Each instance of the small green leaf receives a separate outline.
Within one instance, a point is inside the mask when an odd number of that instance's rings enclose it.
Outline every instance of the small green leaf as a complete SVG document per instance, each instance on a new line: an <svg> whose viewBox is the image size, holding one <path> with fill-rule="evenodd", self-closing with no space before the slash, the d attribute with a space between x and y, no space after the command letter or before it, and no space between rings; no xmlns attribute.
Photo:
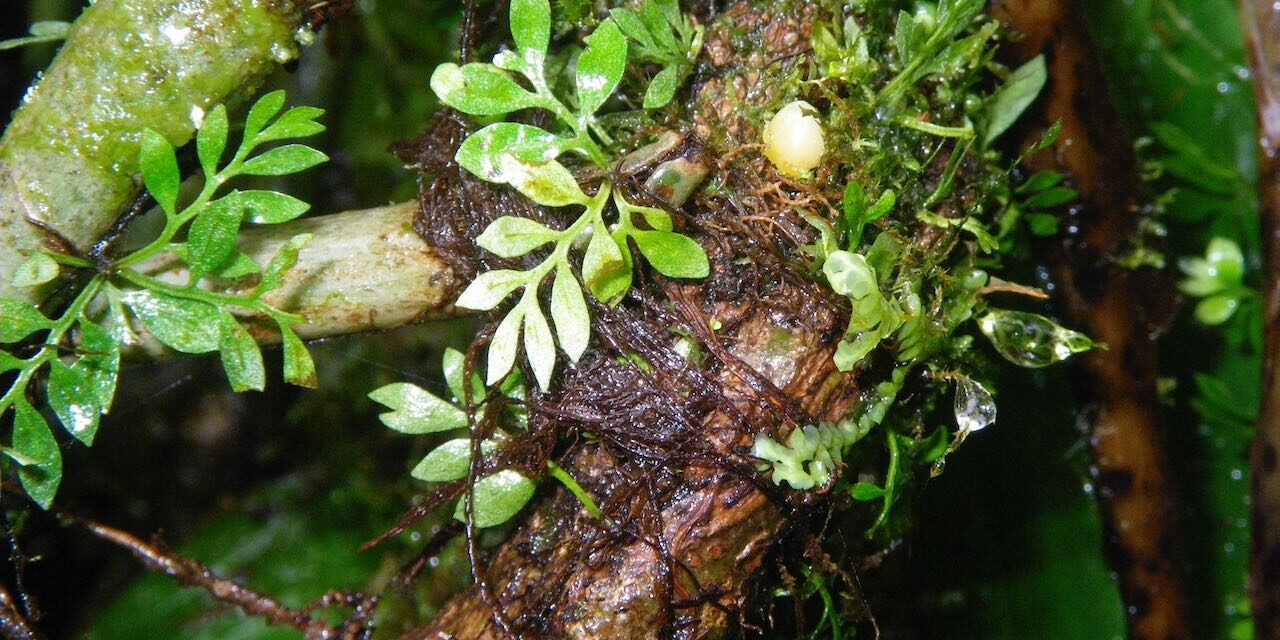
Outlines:
<svg viewBox="0 0 1280 640"><path fill-rule="evenodd" d="M680 70L677 65L670 65L665 67L652 79L643 99L643 108L652 110L662 108L671 102L675 95L680 83Z"/></svg>
<svg viewBox="0 0 1280 640"><path fill-rule="evenodd" d="M582 275L587 288L598 299L607 304L616 304L630 287L631 271L617 243L602 225L595 225L593 232L583 259Z"/></svg>
<svg viewBox="0 0 1280 640"><path fill-rule="evenodd" d="M141 142L139 154L139 164L144 184L149 192L169 217L175 215L176 205L180 182L180 176L174 149L164 136L152 129L144 129L141 135Z"/></svg>
<svg viewBox="0 0 1280 640"><path fill-rule="evenodd" d="M244 327L229 313L222 313L220 322L221 336L219 349L222 364L228 381L233 391L238 392L250 390L261 391L265 388L266 376L262 355L257 343Z"/></svg>
<svg viewBox="0 0 1280 640"><path fill-rule="evenodd" d="M413 469L409 475L419 480L430 482L450 482L466 477L470 468L471 440L466 438L446 441L428 453Z"/></svg>
<svg viewBox="0 0 1280 640"><path fill-rule="evenodd" d="M853 486L850 491L852 496L855 500L864 502L876 500L885 497L887 492L883 488L873 484L864 482L859 482Z"/></svg>
<svg viewBox="0 0 1280 640"><path fill-rule="evenodd" d="M17 396L14 401L15 416L13 430L13 450L33 463L18 467L18 474L22 485L32 500L42 508L48 509L56 495L62 475L62 458L57 442L44 418L23 397Z"/></svg>
<svg viewBox="0 0 1280 640"><path fill-rule="evenodd" d="M1057 234L1059 230L1059 222L1057 217L1051 214L1035 213L1031 213L1026 215L1029 230L1031 231L1032 235L1039 237L1050 237Z"/></svg>
<svg viewBox="0 0 1280 640"><path fill-rule="evenodd" d="M214 202L223 202L244 214L244 221L259 224L277 224L294 219L309 210L310 205L302 200L279 192L260 190L249 190L243 191L235 190Z"/></svg>
<svg viewBox="0 0 1280 640"><path fill-rule="evenodd" d="M671 21L671 6L662 6L662 1L648 0L640 6L640 15L655 43L667 56L679 55L681 47L670 27L674 26ZM675 10L677 20L679 20L678 6Z"/></svg>
<svg viewBox="0 0 1280 640"><path fill-rule="evenodd" d="M325 126L314 120L324 114L324 109L308 106L292 107L276 121L260 133L256 138L255 143L262 143L286 139L307 137L325 131Z"/></svg>
<svg viewBox="0 0 1280 640"><path fill-rule="evenodd" d="M640 45L643 50L651 51L656 49L655 43L648 29L637 14L630 9L622 8L610 9L610 16L623 32L628 37Z"/></svg>
<svg viewBox="0 0 1280 640"><path fill-rule="evenodd" d="M520 329L523 322L525 311L522 304L518 304L507 314L499 324L492 337L488 351L486 385L490 386L502 380L514 365L519 343Z"/></svg>
<svg viewBox="0 0 1280 640"><path fill-rule="evenodd" d="M869 265L862 255L846 251L836 251L831 254L823 265L823 270L833 290L838 294L858 300L866 297L879 288L875 272Z"/></svg>
<svg viewBox="0 0 1280 640"><path fill-rule="evenodd" d="M473 512L474 525L479 528L492 527L503 523L516 515L533 496L536 486L534 482L515 470L506 469L477 481L474 487L475 505ZM465 498L460 500L453 516L459 521L465 522Z"/></svg>
<svg viewBox="0 0 1280 640"><path fill-rule="evenodd" d="M195 283L221 266L235 250L236 240L243 216L243 210L237 207L235 202L223 198L210 203L196 218L189 228L186 250L186 258L191 270L191 282Z"/></svg>
<svg viewBox="0 0 1280 640"><path fill-rule="evenodd" d="M79 322L81 334L81 348L84 354L72 368L78 370L90 384L102 409L102 413L107 413L113 402L119 372L120 352L120 345L115 338L99 325L81 318Z"/></svg>
<svg viewBox="0 0 1280 640"><path fill-rule="evenodd" d="M442 360L442 369L446 384L457 401L462 403L465 399L463 384L463 379L465 371L466 355L458 350L451 348L446 348ZM485 394L483 381L473 372L472 379L472 401L477 402L483 400Z"/></svg>
<svg viewBox="0 0 1280 640"><path fill-rule="evenodd" d="M1194 317L1201 323L1208 326L1215 326L1226 322L1238 309L1241 300L1231 294L1218 294L1203 299L1195 306Z"/></svg>
<svg viewBox="0 0 1280 640"><path fill-rule="evenodd" d="M0 296L0 343L14 343L37 331L52 328L54 323L43 315L36 306L24 301Z"/></svg>
<svg viewBox="0 0 1280 640"><path fill-rule="evenodd" d="M510 4L510 26L513 39L518 48L534 50L545 52L549 44L551 21L550 7L548 0L513 0Z"/></svg>
<svg viewBox="0 0 1280 640"><path fill-rule="evenodd" d="M288 383L307 388L316 388L318 384L314 363L305 345L289 327L281 326L281 332L284 361L284 379Z"/></svg>
<svg viewBox="0 0 1280 640"><path fill-rule="evenodd" d="M0 51L13 49L27 45L64 40L72 25L63 21L38 21L31 24L28 32L30 36L8 39L0 41Z"/></svg>
<svg viewBox="0 0 1280 640"><path fill-rule="evenodd" d="M866 221L865 217L867 204L865 191L861 185L854 181L850 181L845 190L842 203L843 215L843 222L850 235L849 243L855 248L861 241L861 232Z"/></svg>
<svg viewBox="0 0 1280 640"><path fill-rule="evenodd" d="M880 219L892 211L896 204L896 193L891 189L883 192L875 204L868 208L865 214L864 220L869 223Z"/></svg>
<svg viewBox="0 0 1280 640"><path fill-rule="evenodd" d="M524 322L524 341L526 354L540 388L545 391L549 389L556 361L556 349L552 332L536 299L532 299L527 305L527 310Z"/></svg>
<svg viewBox="0 0 1280 640"><path fill-rule="evenodd" d="M220 312L215 306L201 301L171 296L163 293L145 290L134 290L123 295L123 300L158 340L177 351L192 354L206 353L217 350L220 338L219 325Z"/></svg>
<svg viewBox="0 0 1280 640"><path fill-rule="evenodd" d="M261 273L262 269L251 257L244 253L237 250L232 252L232 255L216 270L211 275L221 278L228 279L235 279L255 274Z"/></svg>
<svg viewBox="0 0 1280 640"><path fill-rule="evenodd" d="M510 270L495 270L480 275L466 288L454 304L459 307L479 311L486 311L494 308L509 296L516 289L527 284L529 276L526 272Z"/></svg>
<svg viewBox="0 0 1280 640"><path fill-rule="evenodd" d="M585 41L588 48L578 57L575 80L577 92L579 113L583 118L596 112L618 85L625 70L627 57L627 41L620 29L611 19L605 19Z"/></svg>
<svg viewBox="0 0 1280 640"><path fill-rule="evenodd" d="M558 207L573 204L584 204L589 199L582 191L573 175L560 162L553 160L536 164L526 162L510 155L504 155L499 159L502 175L502 181L509 184L530 199L539 204L550 207Z"/></svg>
<svg viewBox="0 0 1280 640"><path fill-rule="evenodd" d="M12 282L15 287L29 287L41 285L51 281L59 275L60 267L55 259L41 250L33 254L16 269L13 275Z"/></svg>
<svg viewBox="0 0 1280 640"><path fill-rule="evenodd" d="M648 231L636 230L632 236L641 252L652 266L659 272L669 277L678 278L703 278L709 274L709 262L705 252L694 240L678 233L662 231Z"/></svg>
<svg viewBox="0 0 1280 640"><path fill-rule="evenodd" d="M205 117L196 135L198 160L206 177L213 177L218 172L218 164L225 150L229 126L225 105L219 104L212 109Z"/></svg>
<svg viewBox="0 0 1280 640"><path fill-rule="evenodd" d="M996 92L988 103L987 119L983 132L983 144L988 145L1008 129L1036 99L1045 85L1047 74L1044 56L1039 55L1010 74L1006 81Z"/></svg>
<svg viewBox="0 0 1280 640"><path fill-rule="evenodd" d="M81 369L68 367L59 360L55 359L50 362L49 376L46 394L50 407L66 431L87 446L92 444L103 409L97 390Z"/></svg>
<svg viewBox="0 0 1280 640"><path fill-rule="evenodd" d="M541 105L541 99L520 86L504 71L490 64L472 63L461 66L451 63L438 65L430 78L430 87L443 103L469 115L484 116L503 115L514 111Z"/></svg>
<svg viewBox="0 0 1280 640"><path fill-rule="evenodd" d="M271 149L245 162L241 167L240 174L245 175L268 176L281 176L296 173L315 166L328 160L328 156L321 152L301 144L290 144Z"/></svg>
<svg viewBox="0 0 1280 640"><path fill-rule="evenodd" d="M552 289L550 310L560 344L572 362L578 362L588 345L591 332L591 322L589 312L580 285L566 264L562 262L557 267Z"/></svg>
<svg viewBox="0 0 1280 640"><path fill-rule="evenodd" d="M244 131L244 139L249 146L256 146L256 138L267 122L277 114L284 105L286 97L284 90L275 90L264 95L251 107L246 117Z"/></svg>
<svg viewBox="0 0 1280 640"><path fill-rule="evenodd" d="M492 222L476 240L476 244L482 248L501 257L510 258L522 256L559 238L560 233L528 218L504 216Z"/></svg>
<svg viewBox="0 0 1280 640"><path fill-rule="evenodd" d="M1032 196L1025 201L1024 206L1030 209L1047 209L1057 207L1074 201L1078 198L1079 194L1076 190L1063 187L1054 187L1038 193Z"/></svg>
<svg viewBox="0 0 1280 640"><path fill-rule="evenodd" d="M259 284L252 297L256 298L283 286L286 274L297 265L300 251L312 240L312 234L299 234L294 236L279 249L264 271Z"/></svg>
<svg viewBox="0 0 1280 640"><path fill-rule="evenodd" d="M401 382L380 387L369 394L369 398L393 410L380 415L381 421L388 427L398 432L415 435L445 431L467 426L467 415L458 408L413 384Z"/></svg>
<svg viewBox="0 0 1280 640"><path fill-rule="evenodd" d="M1062 173L1055 171L1040 171L1033 175L1024 183L1018 187L1016 191L1021 194L1034 194L1057 186L1062 183L1065 177Z"/></svg>

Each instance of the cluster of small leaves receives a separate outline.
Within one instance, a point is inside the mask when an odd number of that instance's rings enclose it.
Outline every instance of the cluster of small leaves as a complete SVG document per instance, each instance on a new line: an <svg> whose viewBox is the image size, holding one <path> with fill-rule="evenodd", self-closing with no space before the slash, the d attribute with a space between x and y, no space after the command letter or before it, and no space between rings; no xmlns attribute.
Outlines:
<svg viewBox="0 0 1280 640"><path fill-rule="evenodd" d="M585 40L586 49L578 56L574 70L575 108L571 109L552 89L545 72L551 21L548 0L514 0L510 9L510 26L516 49L499 52L491 63L443 64L434 72L430 85L444 104L474 116L498 116L533 107L551 112L565 131L562 135L526 124L495 122L470 135L461 145L455 157L463 168L486 181L510 186L540 205L551 207L582 206L583 212L564 229L554 229L532 220L508 216L497 219L476 239L480 247L502 258L520 258L550 245L552 250L535 267L525 270L494 270L481 275L458 297L457 306L481 311L494 309L519 288L524 293L499 324L489 344L486 381L490 386L502 380L514 366L521 341L539 387L549 388L557 359L557 345L576 363L589 345L591 320L582 285L601 303L617 304L631 287L633 269L631 241L655 270L672 278L701 278L710 271L705 252L694 241L674 231L670 215L660 209L630 204L605 181L594 196L587 196L569 169L557 159L563 154L571 153L606 169L610 161L600 145L610 143L598 126L596 115L619 85L627 66L627 39L613 18L604 19ZM538 293L546 277L553 276L549 313L556 329L554 337ZM587 239L579 283L569 257L582 238ZM604 218L611 203L619 217L612 226ZM519 74L533 91L519 84L511 74ZM646 227L636 226L637 214Z"/></svg>
<svg viewBox="0 0 1280 640"><path fill-rule="evenodd" d="M679 11L678 0L645 0L637 9L615 8L610 11L611 17L634 45L631 50L631 57L634 62L659 64L662 68L650 81L643 99L644 109L658 109L670 103L676 92L692 72L694 61L702 48L704 29Z"/></svg>
<svg viewBox="0 0 1280 640"><path fill-rule="evenodd" d="M0 415L12 408L15 414L12 446L3 450L19 466L18 475L31 498L46 508L52 502L63 474L58 443L40 411L27 398L39 373L48 370L45 394L49 409L68 433L86 445L92 444L100 419L111 407L118 375L121 349L141 341L128 314L139 320L155 340L185 354L218 352L233 390L264 389L266 375L259 346L231 311L237 309L273 320L280 330L284 349L284 378L293 384L315 385L315 369L307 350L291 328L303 319L277 310L262 300L262 296L282 286L308 236L296 236L285 244L265 268L234 248L242 224L275 224L293 219L308 210L308 204L275 191L233 191L215 198L221 187L236 176L283 176L310 168L327 159L322 153L297 143L279 146L253 156L255 150L268 143L311 135L324 130L315 120L323 111L308 107L293 108L278 116L286 98L281 91L266 95L249 109L241 144L228 163L221 163L227 147L229 124L223 105L210 110L196 135L197 157L205 178L200 193L183 207L178 207L181 178L174 149L161 134L149 130L142 132L139 162L144 184L164 214L164 228L150 244L109 264L94 264L75 256L35 253L16 270L13 281L17 287L41 287L68 270L95 269L93 276L55 320L28 301L0 297L0 342L10 346L0 353L0 372L18 372L0 402ZM148 258L165 253L175 254L189 266L190 278L184 287L144 274L136 267ZM257 286L245 296L220 293L197 286L211 275L224 279L257 277ZM185 230L186 242L174 241Z"/></svg>
<svg viewBox="0 0 1280 640"><path fill-rule="evenodd" d="M1244 283L1245 267L1244 257L1238 244L1227 238L1215 237L1208 243L1203 257L1185 257L1180 259L1178 264L1185 277L1179 284L1179 290L1189 296L1199 299L1194 311L1195 319L1208 326L1221 325L1229 320L1242 305L1255 300L1258 294Z"/></svg>

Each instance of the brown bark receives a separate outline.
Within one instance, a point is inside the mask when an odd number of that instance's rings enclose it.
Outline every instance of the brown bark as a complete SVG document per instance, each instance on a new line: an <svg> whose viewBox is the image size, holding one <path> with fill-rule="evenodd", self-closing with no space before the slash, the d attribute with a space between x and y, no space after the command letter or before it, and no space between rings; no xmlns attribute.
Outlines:
<svg viewBox="0 0 1280 640"><path fill-rule="evenodd" d="M1277 471L1277 452L1280 448L1280 380L1276 375L1276 363L1280 348L1280 12L1273 3L1259 0L1242 0L1240 4L1242 24L1247 43L1255 86L1260 137L1259 158L1260 209L1265 270L1264 279L1264 323L1266 351L1262 407L1252 452L1251 469L1251 490L1252 504L1250 589L1256 638L1270 640L1280 638L1280 475Z"/></svg>
<svg viewBox="0 0 1280 640"><path fill-rule="evenodd" d="M1059 0L995 0L991 11L1026 37L1011 43L1008 52L1021 62L1043 53L1049 68L1047 88L1038 103L1038 120L1022 121L1023 147L1036 143L1051 124L1062 121L1061 136L1051 149L1031 157L1028 166L1033 170L1059 170L1069 175L1081 194L1079 207L1065 214L1063 229L1071 229L1060 246L1050 247L1049 260L1055 282L1054 300L1068 322L1109 346L1080 359L1074 367L1092 457L1096 494L1105 519L1107 556L1118 575L1132 639L1188 638L1186 596L1179 569L1179 536L1174 507L1174 495L1157 393L1155 339L1167 317L1172 286L1165 275L1149 269L1131 270L1116 264L1140 232L1143 188L1131 140L1107 94L1106 83L1078 3Z"/></svg>

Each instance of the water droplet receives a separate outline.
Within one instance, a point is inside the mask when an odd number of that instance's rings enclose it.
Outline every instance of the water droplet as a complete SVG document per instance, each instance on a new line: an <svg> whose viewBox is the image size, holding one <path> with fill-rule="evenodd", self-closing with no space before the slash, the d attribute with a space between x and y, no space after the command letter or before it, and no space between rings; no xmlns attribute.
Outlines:
<svg viewBox="0 0 1280 640"><path fill-rule="evenodd" d="M981 430L995 421L997 413L997 408L993 398L989 391L979 383L965 376L955 377L956 387L954 406L955 419L960 431L959 437L963 438L969 434Z"/></svg>
<svg viewBox="0 0 1280 640"><path fill-rule="evenodd" d="M1038 314L1016 311L994 310L989 312L979 320L979 328L990 340L999 353L1009 361L1023 367L1044 367L1063 360L1074 354L1088 351L1097 345L1086 336L1078 332L1062 327L1051 320Z"/></svg>

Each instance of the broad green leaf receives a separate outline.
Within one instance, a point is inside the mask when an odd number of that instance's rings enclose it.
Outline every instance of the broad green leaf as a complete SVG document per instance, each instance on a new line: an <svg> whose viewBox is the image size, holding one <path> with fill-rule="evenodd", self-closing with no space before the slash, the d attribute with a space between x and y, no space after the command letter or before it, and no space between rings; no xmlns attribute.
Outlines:
<svg viewBox="0 0 1280 640"><path fill-rule="evenodd" d="M667 212L657 208L631 205L632 210L640 212L644 219L654 230L663 231L672 231L673 227L671 216Z"/></svg>
<svg viewBox="0 0 1280 640"><path fill-rule="evenodd" d="M648 32L653 38L657 47L661 49L664 55L669 57L677 55L681 52L681 46L671 28L671 22L669 18L671 14L669 7L663 7L660 3L653 0L647 0L640 5L640 15L646 26ZM676 11L677 17L679 12L677 7Z"/></svg>
<svg viewBox="0 0 1280 640"><path fill-rule="evenodd" d="M501 181L509 184L531 200L548 207L558 207L573 204L585 204L588 199L569 170L556 160L552 160L536 164L523 161L511 155L503 155L499 159L502 174Z"/></svg>
<svg viewBox="0 0 1280 640"><path fill-rule="evenodd" d="M243 191L235 190L214 202L223 203L244 214L244 221L259 224L277 224L294 219L306 212L311 206L307 203L294 197L278 192L262 190L249 190Z"/></svg>
<svg viewBox="0 0 1280 640"><path fill-rule="evenodd" d="M479 311L491 310L499 304L518 288L527 284L529 276L526 272L510 270L495 270L480 275L466 288L454 304L459 307Z"/></svg>
<svg viewBox="0 0 1280 640"><path fill-rule="evenodd" d="M262 355L257 343L243 326L228 312L221 314L221 336L219 348L221 361L228 381L233 391L240 392L251 390L261 391L265 388L266 376Z"/></svg>
<svg viewBox="0 0 1280 640"><path fill-rule="evenodd" d="M1041 237L1049 237L1057 234L1059 230L1059 221L1057 217L1049 214L1032 213L1026 215L1026 219L1029 229L1034 236Z"/></svg>
<svg viewBox="0 0 1280 640"><path fill-rule="evenodd" d="M1006 81L989 100L985 126L982 133L984 145L988 145L1008 129L1038 97L1046 81L1047 73L1044 56L1039 55L1010 74Z"/></svg>
<svg viewBox="0 0 1280 640"><path fill-rule="evenodd" d="M281 326L281 332L284 361L284 380L299 387L316 388L318 384L314 363L305 345L290 328Z"/></svg>
<svg viewBox="0 0 1280 640"><path fill-rule="evenodd" d="M55 259L42 251L33 254L16 269L13 275L12 282L15 287L28 287L37 286L51 281L59 275L60 267Z"/></svg>
<svg viewBox="0 0 1280 640"><path fill-rule="evenodd" d="M575 79L578 101L578 111L583 118L596 112L618 85L625 70L627 57L627 41L620 29L611 19L605 19L585 41L588 48L578 57Z"/></svg>
<svg viewBox="0 0 1280 640"><path fill-rule="evenodd" d="M246 117L244 131L244 138L249 145L255 145L258 134L263 128L280 110L284 105L286 96L284 90L276 90L263 95L250 109Z"/></svg>
<svg viewBox="0 0 1280 640"><path fill-rule="evenodd" d="M256 139L256 143L262 143L286 139L307 137L325 131L325 126L314 120L324 114L324 109L308 106L293 107L259 134Z"/></svg>
<svg viewBox="0 0 1280 640"><path fill-rule="evenodd" d="M229 201L225 197L211 203L199 214L189 228L186 250L186 258L191 270L191 283L197 282L205 276L219 268L233 253L243 217L243 209L239 208L235 200Z"/></svg>
<svg viewBox="0 0 1280 640"><path fill-rule="evenodd" d="M163 135L151 129L144 129L141 135L141 142L139 154L139 164L146 189L169 216L176 215L176 204L180 182L180 176L174 149Z"/></svg>
<svg viewBox="0 0 1280 640"><path fill-rule="evenodd" d="M1240 302L1238 298L1229 294L1218 294L1203 299L1195 306L1194 316L1199 322L1208 326L1215 326L1226 322L1238 309Z"/></svg>
<svg viewBox="0 0 1280 640"><path fill-rule="evenodd" d="M219 325L220 312L215 306L201 301L175 297L163 293L146 290L134 290L123 295L123 300L158 340L177 351L192 354L206 353L217 350L220 336Z"/></svg>
<svg viewBox="0 0 1280 640"><path fill-rule="evenodd" d="M1205 255L1205 260L1213 276L1221 282L1230 285L1239 285L1243 283L1244 269L1244 257L1239 245L1230 239L1218 236L1211 239L1206 248Z"/></svg>
<svg viewBox="0 0 1280 640"><path fill-rule="evenodd" d="M504 71L490 64L472 63L461 66L451 63L438 65L433 73L430 82L431 89L443 103L469 115L485 116L500 115L543 104L541 99L520 86Z"/></svg>
<svg viewBox="0 0 1280 640"><path fill-rule="evenodd" d="M856 300L864 298L878 289L878 285L875 272L869 265L864 257L858 254L846 251L836 251L831 254L823 265L823 270L832 288L837 294L850 297Z"/></svg>
<svg viewBox="0 0 1280 640"><path fill-rule="evenodd" d="M532 299L527 305L527 310L524 322L524 341L526 354L540 388L545 391L549 389L556 361L556 349L553 335L543 312L536 299Z"/></svg>
<svg viewBox="0 0 1280 640"><path fill-rule="evenodd" d="M12 440L14 451L33 463L18 467L18 474L22 485L31 499L44 509L48 509L56 495L62 476L62 458L57 442L44 418L23 397L19 396L14 399L15 415Z"/></svg>
<svg viewBox="0 0 1280 640"><path fill-rule="evenodd" d="M680 83L680 68L675 64L664 67L651 81L643 99L643 109L657 109L665 106L671 102L675 95Z"/></svg>
<svg viewBox="0 0 1280 640"><path fill-rule="evenodd" d="M505 258L512 258L524 255L559 238L560 233L528 218L504 216L492 222L476 240L477 245L490 252Z"/></svg>
<svg viewBox="0 0 1280 640"><path fill-rule="evenodd" d="M381 421L388 427L398 432L417 435L451 430L467 426L467 418L465 413L453 405L413 384L401 382L380 387L369 394L369 398L393 410L380 415Z"/></svg>
<svg viewBox="0 0 1280 640"><path fill-rule="evenodd" d="M198 160L206 177L213 177L218 172L218 164L225 150L228 134L229 125L225 105L219 104L209 111L201 124L196 136Z"/></svg>
<svg viewBox="0 0 1280 640"><path fill-rule="evenodd" d="M46 392L49 405L55 415L66 431L87 446L91 445L99 425L99 420L104 408L100 401L98 391L81 369L68 367L59 360L54 359L50 361L49 377Z"/></svg>
<svg viewBox="0 0 1280 640"><path fill-rule="evenodd" d="M119 374L120 345L115 338L99 325L81 318L79 322L83 355L72 368L79 371L92 387L104 414L108 412L112 404Z"/></svg>
<svg viewBox="0 0 1280 640"><path fill-rule="evenodd" d="M133 345L139 343L139 338L134 332L133 327L125 311L124 294L109 282L103 285L107 300L107 314L108 322L107 327L112 339L122 345Z"/></svg>
<svg viewBox="0 0 1280 640"><path fill-rule="evenodd" d="M520 123L501 122L488 125L466 138L459 148L455 158L464 169L485 180L497 183L505 183L509 181L503 174L502 156L509 155L528 163L538 163L554 160L563 150L564 146L570 142L540 128Z"/></svg>
<svg viewBox="0 0 1280 640"><path fill-rule="evenodd" d="M253 295L256 298L283 286L286 274L296 266L300 252L312 238L312 234L299 234L294 236L282 246L264 270L260 282Z"/></svg>
<svg viewBox="0 0 1280 640"><path fill-rule="evenodd" d="M510 4L510 27L513 39L518 48L536 50L545 52L549 44L551 21L550 7L548 0L513 0Z"/></svg>
<svg viewBox="0 0 1280 640"><path fill-rule="evenodd" d="M240 171L240 175L273 176L281 176L296 173L315 166L328 160L328 156L321 152L301 144L290 144L271 149L257 156L250 159L243 164Z"/></svg>
<svg viewBox="0 0 1280 640"><path fill-rule="evenodd" d="M502 380L513 367L519 345L520 329L523 322L525 312L523 305L518 304L505 316L496 329L490 343L487 356L486 385L490 386Z"/></svg>
<svg viewBox="0 0 1280 640"><path fill-rule="evenodd" d="M454 397L460 403L465 401L463 382L463 378L465 374L466 355L460 351L448 347L443 354L442 363L443 374L447 385ZM473 372L472 379L472 402L479 402L484 399L485 393L484 384L480 377Z"/></svg>
<svg viewBox="0 0 1280 640"><path fill-rule="evenodd" d="M473 510L473 519L475 527L484 528L502 524L517 514L532 497L536 487L534 482L515 470L506 469L477 481L474 488L475 506ZM455 519L465 522L465 497L458 504L454 515Z"/></svg>
<svg viewBox="0 0 1280 640"><path fill-rule="evenodd" d="M589 291L599 300L610 305L617 304L630 286L631 269L625 260L617 242L610 236L603 225L595 225L593 232L583 259L582 276Z"/></svg>
<svg viewBox="0 0 1280 640"><path fill-rule="evenodd" d="M419 480L430 482L450 482L466 477L470 469L471 441L468 437L446 441L428 453L413 469L409 475Z"/></svg>
<svg viewBox="0 0 1280 640"><path fill-rule="evenodd" d="M0 343L14 343L37 331L52 328L54 323L43 315L36 306L24 301L0 296Z"/></svg>
<svg viewBox="0 0 1280 640"><path fill-rule="evenodd" d="M576 363L585 351L589 342L591 331L591 321L588 309L579 283L565 263L560 263L557 267L552 289L550 309L559 343L571 360Z"/></svg>
<svg viewBox="0 0 1280 640"><path fill-rule="evenodd" d="M247 255L237 250L233 250L230 256L216 269L208 275L226 279L234 279L253 274L261 273L262 268ZM184 261L189 263L188 254L188 248L186 243L173 243L169 245L169 250Z"/></svg>
<svg viewBox="0 0 1280 640"><path fill-rule="evenodd" d="M655 43L648 29L637 14L630 9L622 8L610 9L610 16L623 32L628 37L640 45L643 50L652 51L656 48Z"/></svg>
<svg viewBox="0 0 1280 640"><path fill-rule="evenodd" d="M1076 190L1063 187L1055 187L1035 194L1025 201L1024 206L1030 209L1047 209L1063 205L1071 202L1077 199L1079 194Z"/></svg>
<svg viewBox="0 0 1280 640"><path fill-rule="evenodd" d="M702 247L689 237L674 232L637 230L631 234L641 252L652 266L659 272L669 277L680 278L703 278L709 274L709 261Z"/></svg>

